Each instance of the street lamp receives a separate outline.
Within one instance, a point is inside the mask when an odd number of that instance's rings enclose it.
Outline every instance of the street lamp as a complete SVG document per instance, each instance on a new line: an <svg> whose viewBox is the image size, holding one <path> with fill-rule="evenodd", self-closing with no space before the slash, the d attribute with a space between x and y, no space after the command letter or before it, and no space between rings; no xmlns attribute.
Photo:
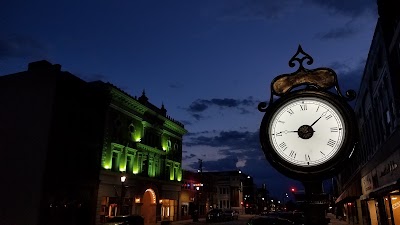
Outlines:
<svg viewBox="0 0 400 225"><path fill-rule="evenodd" d="M282 198L283 202L282 200L283 203L282 203L285 210L286 212L285 199L288 198L289 198L288 193L284 193L283 196L283 200Z"/></svg>
<svg viewBox="0 0 400 225"><path fill-rule="evenodd" d="M120 216L123 212L122 211L123 203L125 192L125 188L124 183L126 179L126 176L121 176L120 180L121 182L121 186L120 201L119 214Z"/></svg>

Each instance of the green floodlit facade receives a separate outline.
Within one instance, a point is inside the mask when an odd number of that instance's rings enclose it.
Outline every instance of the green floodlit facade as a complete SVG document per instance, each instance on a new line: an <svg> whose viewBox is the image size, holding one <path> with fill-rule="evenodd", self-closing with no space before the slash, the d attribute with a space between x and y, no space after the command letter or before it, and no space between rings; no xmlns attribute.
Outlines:
<svg viewBox="0 0 400 225"><path fill-rule="evenodd" d="M166 115L166 111L163 106L159 109L147 101L148 100L144 93L138 99L130 96L121 90L112 85L109 85L109 91L111 99L106 118L105 135L102 153L101 163L103 169L143 177L147 177L170 181L182 181L182 136L187 133L182 124L174 120Z"/></svg>

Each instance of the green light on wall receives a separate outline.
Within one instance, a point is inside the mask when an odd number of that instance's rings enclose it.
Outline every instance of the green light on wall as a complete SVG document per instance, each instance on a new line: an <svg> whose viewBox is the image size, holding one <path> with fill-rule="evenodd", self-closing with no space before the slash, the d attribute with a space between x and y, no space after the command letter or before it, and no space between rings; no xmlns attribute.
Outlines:
<svg viewBox="0 0 400 225"><path fill-rule="evenodd" d="M138 174L139 172L139 167L136 162L133 166L132 174L133 173L134 174Z"/></svg>
<svg viewBox="0 0 400 225"><path fill-rule="evenodd" d="M168 141L164 140L162 142L162 149L165 151L167 151L168 147L167 142Z"/></svg>
<svg viewBox="0 0 400 225"><path fill-rule="evenodd" d="M180 167L177 172L177 181L181 181L182 179L182 170Z"/></svg>
<svg viewBox="0 0 400 225"><path fill-rule="evenodd" d="M174 175L174 170L172 167L170 170L170 180L174 180L175 176Z"/></svg>

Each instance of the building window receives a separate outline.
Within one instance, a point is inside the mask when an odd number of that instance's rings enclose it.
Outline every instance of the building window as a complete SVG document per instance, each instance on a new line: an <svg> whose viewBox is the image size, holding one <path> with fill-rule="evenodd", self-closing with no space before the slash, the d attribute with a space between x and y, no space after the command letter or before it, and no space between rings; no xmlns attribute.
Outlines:
<svg viewBox="0 0 400 225"><path fill-rule="evenodd" d="M174 150L177 151L179 146L178 145L176 142L174 145Z"/></svg>
<svg viewBox="0 0 400 225"><path fill-rule="evenodd" d="M169 139L167 142L167 149L168 151L171 150L171 142Z"/></svg>
<svg viewBox="0 0 400 225"><path fill-rule="evenodd" d="M132 133L136 132L135 131L135 126L132 124L130 124L128 128L129 128L129 132Z"/></svg>

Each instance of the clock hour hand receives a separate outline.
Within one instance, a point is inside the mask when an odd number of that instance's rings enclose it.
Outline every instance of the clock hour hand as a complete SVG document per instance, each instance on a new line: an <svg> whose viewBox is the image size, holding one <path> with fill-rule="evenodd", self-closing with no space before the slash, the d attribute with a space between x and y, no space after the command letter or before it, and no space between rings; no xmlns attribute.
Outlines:
<svg viewBox="0 0 400 225"><path fill-rule="evenodd" d="M317 123L323 116L325 116L328 111L325 112L315 121L310 125L311 127Z"/></svg>
<svg viewBox="0 0 400 225"><path fill-rule="evenodd" d="M291 133L296 132L296 133L299 131L290 131L284 130L286 131L281 131L275 134L276 135L281 135L283 133L288 134L286 133Z"/></svg>

